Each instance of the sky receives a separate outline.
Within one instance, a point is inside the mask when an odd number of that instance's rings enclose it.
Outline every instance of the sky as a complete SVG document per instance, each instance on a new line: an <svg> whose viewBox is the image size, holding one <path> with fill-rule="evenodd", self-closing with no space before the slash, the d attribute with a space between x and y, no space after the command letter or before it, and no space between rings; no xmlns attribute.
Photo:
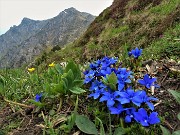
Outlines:
<svg viewBox="0 0 180 135"><path fill-rule="evenodd" d="M26 17L35 20L43 20L51 18L58 15L61 11L68 8L73 7L82 12L85 12L98 16L104 9L108 7L112 4L113 0L0 0L0 35L5 33L11 26L16 25L16 26L20 24L23 18Z"/></svg>

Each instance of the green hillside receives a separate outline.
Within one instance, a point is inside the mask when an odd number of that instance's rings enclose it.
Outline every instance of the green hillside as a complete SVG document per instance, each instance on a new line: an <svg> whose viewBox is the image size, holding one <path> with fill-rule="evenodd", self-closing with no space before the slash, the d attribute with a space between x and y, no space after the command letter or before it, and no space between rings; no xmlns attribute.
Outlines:
<svg viewBox="0 0 180 135"><path fill-rule="evenodd" d="M115 0L111 6L103 11L94 21L89 27L82 37L77 40L73 43L67 46L61 50L54 53L50 52L48 62L55 61L63 61L72 58L79 63L98 58L106 55L111 56L121 56L125 45L129 50L135 47L140 47L144 49L144 59L153 59L165 57L171 58L171 57L176 59L178 57L180 50L180 41L179 37L180 33L180 20L179 16L180 12L180 0L160 0L156 1L152 0L126 0L128 1L120 0Z"/></svg>

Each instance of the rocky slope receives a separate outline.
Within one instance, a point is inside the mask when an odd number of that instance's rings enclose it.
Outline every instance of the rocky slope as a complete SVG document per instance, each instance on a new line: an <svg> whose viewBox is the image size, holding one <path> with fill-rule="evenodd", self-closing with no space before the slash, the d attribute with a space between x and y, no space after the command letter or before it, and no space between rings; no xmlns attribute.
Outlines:
<svg viewBox="0 0 180 135"><path fill-rule="evenodd" d="M24 64L31 62L35 56L38 56L42 51L48 47L52 47L57 45L62 46L73 41L79 37L86 29L90 23L94 20L95 17L90 14L82 12L77 11L75 8L69 8L60 13L55 17L47 20L41 21L37 21L26 18L23 19L20 25L11 27L9 31L8 31L4 34L0 36L0 67L18 67Z"/></svg>

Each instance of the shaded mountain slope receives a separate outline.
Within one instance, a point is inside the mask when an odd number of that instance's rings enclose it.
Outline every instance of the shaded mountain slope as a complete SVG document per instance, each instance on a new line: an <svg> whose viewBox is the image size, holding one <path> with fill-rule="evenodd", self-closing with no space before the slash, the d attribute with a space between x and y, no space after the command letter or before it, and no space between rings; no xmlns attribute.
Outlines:
<svg viewBox="0 0 180 135"><path fill-rule="evenodd" d="M87 13L77 11L75 8L69 8L60 13L59 15L51 19L50 19L43 21L36 21L26 18L24 18L19 26L15 26L13 27L6 33L0 37L0 44L1 48L0 50L1 54L0 58L1 64L0 62L0 67L18 67L24 64L31 62L35 56L38 56L42 51L48 47L49 48L50 48L57 45L62 46L73 41L79 37L86 29L90 23L94 20L94 16L91 15Z"/></svg>

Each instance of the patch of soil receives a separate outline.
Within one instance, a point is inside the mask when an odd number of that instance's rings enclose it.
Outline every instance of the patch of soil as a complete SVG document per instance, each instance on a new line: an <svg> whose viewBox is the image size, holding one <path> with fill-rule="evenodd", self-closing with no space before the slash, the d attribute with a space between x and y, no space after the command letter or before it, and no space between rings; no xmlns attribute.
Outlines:
<svg viewBox="0 0 180 135"><path fill-rule="evenodd" d="M168 90L175 90L180 92L180 64L176 63L175 61L169 60L162 60L155 64L154 65L158 71L157 71L155 76L156 76L158 80L158 84L160 85L160 88L156 90L155 91L154 97L157 97L160 101L155 108L159 115L160 116L164 117L164 121L162 124L167 128L172 131L179 130L180 128L180 122L177 118L177 114L180 113L180 106L174 98L169 92Z"/></svg>
<svg viewBox="0 0 180 135"><path fill-rule="evenodd" d="M23 120L22 126L20 128L13 130L13 134L11 135L42 135L42 129L36 125L38 125L42 123L43 121L43 119L38 117L33 118L27 117Z"/></svg>
<svg viewBox="0 0 180 135"><path fill-rule="evenodd" d="M8 135L42 135L42 129L39 127L37 125L43 122L43 119L38 117L33 117L33 115L27 115L26 116L25 111L21 111L13 112L9 106L8 104L6 107L2 108L2 110L0 110L0 127L4 127L9 126L12 121L17 121L15 120L21 121L19 127L15 129L8 133ZM0 129L0 135L5 135L5 134L3 130L4 129Z"/></svg>

